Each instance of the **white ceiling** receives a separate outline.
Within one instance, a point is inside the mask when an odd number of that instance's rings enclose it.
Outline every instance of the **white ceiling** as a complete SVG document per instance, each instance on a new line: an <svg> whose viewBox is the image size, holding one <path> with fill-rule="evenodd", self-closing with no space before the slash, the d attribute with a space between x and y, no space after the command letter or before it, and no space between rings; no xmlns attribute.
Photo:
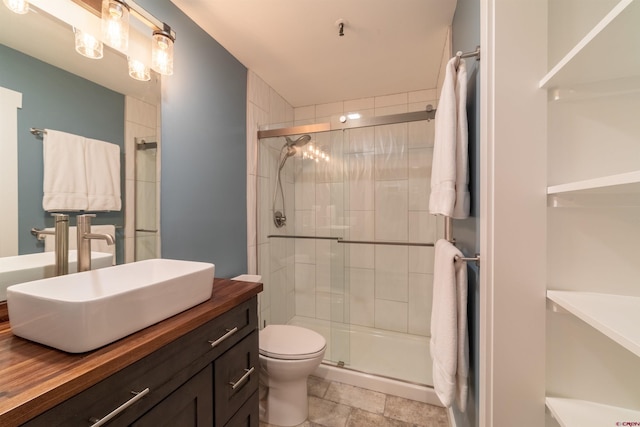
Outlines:
<svg viewBox="0 0 640 427"><path fill-rule="evenodd" d="M455 10L456 0L173 0L171 1L223 46L244 65L258 75L294 107L412 91L436 87L440 63L448 31ZM344 36L340 38L336 24L339 19L345 20Z"/></svg>

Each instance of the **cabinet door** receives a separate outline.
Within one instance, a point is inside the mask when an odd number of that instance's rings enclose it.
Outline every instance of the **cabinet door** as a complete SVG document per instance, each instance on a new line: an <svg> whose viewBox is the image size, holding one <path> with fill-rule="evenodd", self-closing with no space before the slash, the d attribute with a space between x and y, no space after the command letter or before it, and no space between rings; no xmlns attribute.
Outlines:
<svg viewBox="0 0 640 427"><path fill-rule="evenodd" d="M258 389L259 367L258 332L255 331L214 361L215 426L224 426L228 421Z"/></svg>
<svg viewBox="0 0 640 427"><path fill-rule="evenodd" d="M259 427L259 392L255 392L236 413L231 418L224 427Z"/></svg>
<svg viewBox="0 0 640 427"><path fill-rule="evenodd" d="M133 427L159 427L163 426L172 427L176 426L185 427L208 427L213 425L212 367L209 365L185 383L143 416L130 425Z"/></svg>

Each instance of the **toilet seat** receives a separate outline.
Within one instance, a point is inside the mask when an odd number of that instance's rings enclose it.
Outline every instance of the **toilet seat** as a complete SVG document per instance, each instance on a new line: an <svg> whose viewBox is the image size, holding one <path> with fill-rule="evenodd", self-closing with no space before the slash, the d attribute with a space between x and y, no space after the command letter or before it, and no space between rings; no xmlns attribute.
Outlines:
<svg viewBox="0 0 640 427"><path fill-rule="evenodd" d="M275 359L292 360L298 360L314 358L322 354L326 347L326 341L323 336L311 330L304 328L291 325L269 325L259 332L259 351L261 355Z"/></svg>

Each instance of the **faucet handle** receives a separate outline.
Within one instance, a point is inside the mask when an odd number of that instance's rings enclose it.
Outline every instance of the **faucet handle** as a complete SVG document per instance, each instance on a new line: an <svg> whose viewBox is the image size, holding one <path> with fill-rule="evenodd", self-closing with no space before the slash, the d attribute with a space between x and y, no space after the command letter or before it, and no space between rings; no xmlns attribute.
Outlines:
<svg viewBox="0 0 640 427"><path fill-rule="evenodd" d="M97 214L80 214L76 216L77 220L76 222L78 228L83 229L86 227L86 231L90 233L91 222L91 218L95 218Z"/></svg>

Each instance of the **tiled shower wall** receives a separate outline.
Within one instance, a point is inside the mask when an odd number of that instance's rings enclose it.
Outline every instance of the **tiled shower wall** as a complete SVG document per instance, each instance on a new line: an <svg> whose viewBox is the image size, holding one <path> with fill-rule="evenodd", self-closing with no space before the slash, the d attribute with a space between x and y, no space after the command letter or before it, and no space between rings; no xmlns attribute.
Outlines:
<svg viewBox="0 0 640 427"><path fill-rule="evenodd" d="M441 233L434 217L428 213L434 122L416 122L314 134L311 142L330 156L330 161L317 163L297 156L289 159L282 171L287 213L287 226L277 230L272 221L271 209L280 150L286 140L282 137L261 141L258 153L257 126L267 124L276 127L335 121L339 115L356 112L364 116L378 116L424 110L427 104L436 105L436 89L296 108L292 108L254 73L250 72L248 84L248 217L258 219L248 227L250 273L261 273L265 288L260 297L261 322L286 323L296 316L325 320L343 321L358 325L424 336L429 334L433 262L433 249L428 247L340 244L327 240L266 238L271 234L292 234L312 236L337 236L352 240L385 240L401 242L433 242Z"/></svg>
<svg viewBox="0 0 640 427"><path fill-rule="evenodd" d="M293 256L294 244L293 240L277 239L268 239L267 236L277 232L269 214L275 181L274 176L279 150L261 150L260 167L259 166L257 133L259 126L270 124L280 127L293 125L293 108L278 94L253 72L249 70L247 85L247 204L248 273L261 275L264 286L263 292L259 294L260 325L272 323L286 323L293 308L293 301L287 302L287 288L293 291L293 262L287 260L287 250ZM294 200L290 184L286 197L290 204ZM283 138L277 138L270 142L273 147L277 144L284 144ZM293 223L293 208L289 215L289 224ZM257 215L259 203L260 211L266 213ZM288 264L290 274L286 274ZM285 227L287 232L292 227ZM288 171L292 165L287 165Z"/></svg>

